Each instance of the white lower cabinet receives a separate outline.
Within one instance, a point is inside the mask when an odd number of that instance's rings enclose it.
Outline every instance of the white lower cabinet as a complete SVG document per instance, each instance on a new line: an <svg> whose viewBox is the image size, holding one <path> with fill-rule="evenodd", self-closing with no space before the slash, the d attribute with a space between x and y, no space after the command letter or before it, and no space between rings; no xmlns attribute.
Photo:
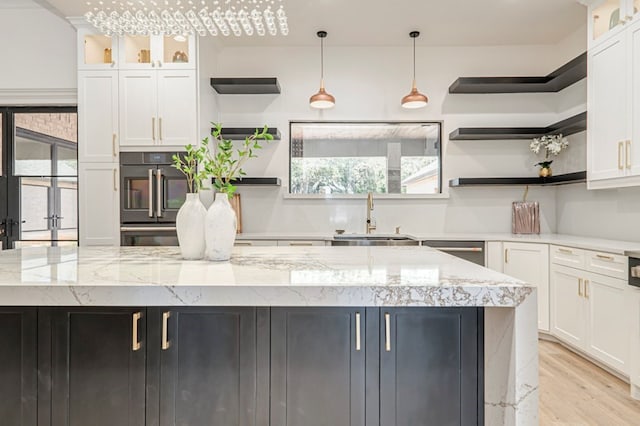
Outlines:
<svg viewBox="0 0 640 426"><path fill-rule="evenodd" d="M584 348L587 330L586 321L587 310L584 302L583 289L584 280L578 270L564 266L552 264L550 272L551 278L551 333L560 339L578 348Z"/></svg>
<svg viewBox="0 0 640 426"><path fill-rule="evenodd" d="M597 274L590 273L585 276L585 296L588 302L588 317L587 326L588 345L587 350L590 354L606 364L623 373L628 373L629 369L628 362L629 347L628 336L629 329L626 324L627 319L624 314L626 305L626 281Z"/></svg>
<svg viewBox="0 0 640 426"><path fill-rule="evenodd" d="M640 288L628 286L627 291L627 296L628 307L627 309L629 322L628 322L630 338L630 353L634 355L629 357L629 374L631 385L631 393L634 398L640 399Z"/></svg>
<svg viewBox="0 0 640 426"><path fill-rule="evenodd" d="M553 263L551 267L551 333L562 341L583 351L609 367L623 374L629 374L629 329L627 316L628 308L627 280ZM594 253L586 251L587 256Z"/></svg>
<svg viewBox="0 0 640 426"><path fill-rule="evenodd" d="M533 285L537 286L538 296L538 329L544 331L549 331L549 248L548 244L505 242L503 245L504 254L503 273Z"/></svg>
<svg viewBox="0 0 640 426"><path fill-rule="evenodd" d="M78 196L79 210L79 246L120 246L119 193L118 163L80 163L79 168L79 192Z"/></svg>

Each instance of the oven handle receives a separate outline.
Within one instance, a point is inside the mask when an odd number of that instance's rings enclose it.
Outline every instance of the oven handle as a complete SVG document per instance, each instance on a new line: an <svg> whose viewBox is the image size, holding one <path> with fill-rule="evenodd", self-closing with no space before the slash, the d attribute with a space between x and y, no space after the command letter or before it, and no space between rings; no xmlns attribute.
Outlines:
<svg viewBox="0 0 640 426"><path fill-rule="evenodd" d="M156 172L156 215L158 218L162 217L162 200L163 196L162 179L162 169L158 169Z"/></svg>
<svg viewBox="0 0 640 426"><path fill-rule="evenodd" d="M148 215L149 217L153 217L153 169L148 169Z"/></svg>
<svg viewBox="0 0 640 426"><path fill-rule="evenodd" d="M438 247L432 246L431 248L442 251L447 252L482 252L484 248L476 247Z"/></svg>
<svg viewBox="0 0 640 426"><path fill-rule="evenodd" d="M161 231L159 232L170 231L176 231L176 227L165 226L159 227L161 226L149 227L132 227L122 226L120 229L121 232L156 232Z"/></svg>

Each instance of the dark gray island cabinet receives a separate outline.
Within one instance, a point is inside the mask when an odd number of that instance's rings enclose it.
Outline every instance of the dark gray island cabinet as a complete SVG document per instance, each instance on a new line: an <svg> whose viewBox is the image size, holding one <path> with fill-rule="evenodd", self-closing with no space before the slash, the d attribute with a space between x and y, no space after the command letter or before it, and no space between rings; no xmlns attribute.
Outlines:
<svg viewBox="0 0 640 426"><path fill-rule="evenodd" d="M483 358L484 309L472 307L200 307L139 307L0 308L0 424L14 426L170 426L371 426L484 425Z"/></svg>

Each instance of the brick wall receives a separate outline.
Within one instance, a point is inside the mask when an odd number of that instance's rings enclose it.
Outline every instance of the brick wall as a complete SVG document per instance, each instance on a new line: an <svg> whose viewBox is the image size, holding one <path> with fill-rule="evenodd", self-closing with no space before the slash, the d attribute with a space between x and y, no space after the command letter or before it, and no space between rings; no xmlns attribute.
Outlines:
<svg viewBox="0 0 640 426"><path fill-rule="evenodd" d="M20 113L15 115L15 126L69 141L77 143L77 113Z"/></svg>

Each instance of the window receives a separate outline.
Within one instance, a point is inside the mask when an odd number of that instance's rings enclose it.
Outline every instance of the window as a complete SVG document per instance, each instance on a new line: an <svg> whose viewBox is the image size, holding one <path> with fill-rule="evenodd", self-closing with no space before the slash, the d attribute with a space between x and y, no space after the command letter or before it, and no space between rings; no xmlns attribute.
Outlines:
<svg viewBox="0 0 640 426"><path fill-rule="evenodd" d="M441 192L441 122L290 122L290 194L365 194L369 192L381 194L437 194Z"/></svg>

